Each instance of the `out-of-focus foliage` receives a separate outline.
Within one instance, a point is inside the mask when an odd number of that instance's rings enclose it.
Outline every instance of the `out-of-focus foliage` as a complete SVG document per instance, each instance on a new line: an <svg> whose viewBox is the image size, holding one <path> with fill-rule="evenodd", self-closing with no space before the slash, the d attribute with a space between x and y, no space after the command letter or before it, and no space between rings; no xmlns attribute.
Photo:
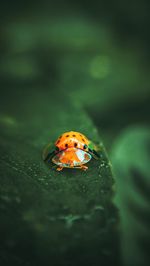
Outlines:
<svg viewBox="0 0 150 266"><path fill-rule="evenodd" d="M12 83L31 84L45 86L53 93L53 89L57 87L57 91L61 90L64 94L69 96L71 101L85 106L97 125L106 143L107 147L111 146L112 139L116 137L121 128L127 125L135 122L142 123L148 121L147 114L149 110L148 104L144 102L149 98L149 33L148 35L150 21L148 13L149 7L149 1L133 1L129 3L125 1L109 1L101 2L97 1L85 3L85 1L81 1L71 2L67 1L51 3L39 0L30 2L8 1L1 4L1 9L3 12L1 19L1 45L2 51L0 55L1 59L0 65L1 79L6 81L12 85ZM111 111L112 117L109 116Z"/></svg>
<svg viewBox="0 0 150 266"><path fill-rule="evenodd" d="M125 261L125 265L142 265L144 266L149 265L150 258L149 254L150 238L149 226L150 218L150 208L149 204L150 194L150 182L149 178L150 168L150 152L149 148L150 142L150 129L146 128L132 127L124 132L116 142L113 149L112 156L112 161L114 170L116 177L116 181L117 191L115 201L120 210L121 222L121 240L123 251L123 260Z"/></svg>

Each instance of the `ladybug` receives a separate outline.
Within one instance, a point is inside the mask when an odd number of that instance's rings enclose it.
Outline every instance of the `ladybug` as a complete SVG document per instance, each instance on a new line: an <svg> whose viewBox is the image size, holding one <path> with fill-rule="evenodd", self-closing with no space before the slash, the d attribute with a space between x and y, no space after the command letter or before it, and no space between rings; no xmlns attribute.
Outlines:
<svg viewBox="0 0 150 266"><path fill-rule="evenodd" d="M100 157L96 150L96 146L84 135L82 133L73 131L63 133L56 141L55 144L55 148L53 151L49 151L50 148L50 144L44 149L43 156L44 161L49 161L51 160L56 166L57 164L57 171L61 171L64 168L75 168L85 170L89 169L88 168L88 167L84 165L89 162L92 158L93 156L96 160Z"/></svg>

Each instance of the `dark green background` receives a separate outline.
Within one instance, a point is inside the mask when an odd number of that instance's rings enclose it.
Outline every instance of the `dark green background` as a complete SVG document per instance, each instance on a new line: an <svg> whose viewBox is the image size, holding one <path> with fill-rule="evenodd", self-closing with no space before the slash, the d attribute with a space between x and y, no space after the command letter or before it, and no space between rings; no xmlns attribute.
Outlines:
<svg viewBox="0 0 150 266"><path fill-rule="evenodd" d="M149 29L150 24L149 11L149 1L96 1L88 2L83 0L79 1L19 1L4 1L0 6L0 93L0 160L1 170L0 177L1 181L0 190L0 255L1 265L63 265L68 266L80 264L94 266L115 264L122 265L124 259L129 266L129 261L135 260L132 254L137 252L141 258L145 258L140 248L128 236L135 226L123 221L130 220L131 212L120 214L120 210L127 209L121 199L129 188L124 181L130 172L132 177L134 172L133 166L136 161L136 176L142 164L142 178L148 185L147 177L150 167L144 154L149 154L148 133L140 133L149 126L150 96L149 82L150 54L149 48L150 44ZM62 133L71 130L82 131L87 137L101 144L100 161L91 161L87 172L68 170L58 173L43 163L41 156L43 148L48 142L53 142ZM146 200L145 206L149 199L145 188L136 195L136 207L140 201L140 192ZM145 216L141 224L149 224L149 211L142 207ZM148 245L145 233L141 233L144 240L144 250ZM133 251L127 260L128 254L126 241L130 242L129 249ZM136 238L141 229L137 228L131 238ZM133 145L134 154L125 148ZM130 196L135 191L135 187L131 185ZM122 232L127 236L127 241L122 240ZM113 194L117 195L115 203L112 203ZM114 167L114 174L112 174L110 158ZM133 137L129 137L133 128ZM115 178L118 186L113 183ZM142 150L139 156L137 150ZM144 214L139 212L139 218Z"/></svg>

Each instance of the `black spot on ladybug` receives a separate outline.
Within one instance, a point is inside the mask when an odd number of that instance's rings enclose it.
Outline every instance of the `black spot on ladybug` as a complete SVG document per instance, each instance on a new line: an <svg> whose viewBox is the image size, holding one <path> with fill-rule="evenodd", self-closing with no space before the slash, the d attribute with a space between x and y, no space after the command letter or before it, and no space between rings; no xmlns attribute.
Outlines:
<svg viewBox="0 0 150 266"><path fill-rule="evenodd" d="M65 145L66 149L68 146L67 142Z"/></svg>
<svg viewBox="0 0 150 266"><path fill-rule="evenodd" d="M58 140L57 143L58 145L60 142L60 140Z"/></svg>
<svg viewBox="0 0 150 266"><path fill-rule="evenodd" d="M66 135L67 139L69 136L70 135Z"/></svg>
<svg viewBox="0 0 150 266"><path fill-rule="evenodd" d="M74 143L74 147L77 147L78 144L76 143Z"/></svg>
<svg viewBox="0 0 150 266"><path fill-rule="evenodd" d="M71 136L76 137L76 135L74 134Z"/></svg>
<svg viewBox="0 0 150 266"><path fill-rule="evenodd" d="M85 150L87 147L86 143L83 147Z"/></svg>
<svg viewBox="0 0 150 266"><path fill-rule="evenodd" d="M82 141L85 142L85 139L82 138Z"/></svg>

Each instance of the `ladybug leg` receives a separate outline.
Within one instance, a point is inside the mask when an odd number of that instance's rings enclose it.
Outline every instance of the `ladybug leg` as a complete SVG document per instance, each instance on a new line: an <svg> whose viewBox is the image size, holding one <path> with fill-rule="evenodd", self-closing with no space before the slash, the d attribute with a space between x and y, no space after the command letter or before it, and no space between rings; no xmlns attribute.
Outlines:
<svg viewBox="0 0 150 266"><path fill-rule="evenodd" d="M89 168L88 167L84 165L82 165L76 168L81 169L85 171Z"/></svg>
<svg viewBox="0 0 150 266"><path fill-rule="evenodd" d="M89 148L88 150L91 155L96 159L99 159L100 157L99 150L100 152L100 146L95 146L94 149Z"/></svg>
<svg viewBox="0 0 150 266"><path fill-rule="evenodd" d="M100 143L96 144L94 149L93 152L93 156L95 159L99 159L100 157L100 153L102 149L102 147Z"/></svg>
<svg viewBox="0 0 150 266"><path fill-rule="evenodd" d="M67 168L77 169L81 169L85 171L89 168L88 167L84 165L80 165L82 166L72 166Z"/></svg>
<svg viewBox="0 0 150 266"><path fill-rule="evenodd" d="M64 167L60 167L60 166L56 168L57 171L61 171L63 168Z"/></svg>
<svg viewBox="0 0 150 266"><path fill-rule="evenodd" d="M99 152L98 154L97 150L93 150L92 153L93 151L93 156L95 159L99 159L100 157Z"/></svg>

